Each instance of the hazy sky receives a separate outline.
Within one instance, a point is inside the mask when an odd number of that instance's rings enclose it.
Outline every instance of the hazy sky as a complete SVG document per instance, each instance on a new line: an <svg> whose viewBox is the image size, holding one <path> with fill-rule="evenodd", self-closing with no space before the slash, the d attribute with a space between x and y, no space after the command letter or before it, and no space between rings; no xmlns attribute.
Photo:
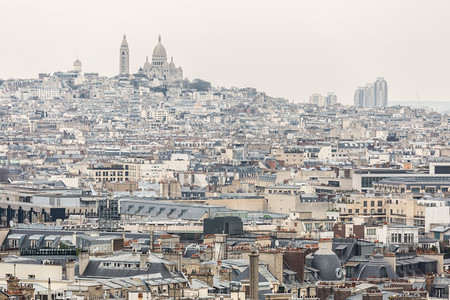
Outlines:
<svg viewBox="0 0 450 300"><path fill-rule="evenodd" d="M83 71L93 71L110 76L118 74L119 49L123 33L126 33L130 49L130 68L133 73L145 62L145 55L151 57L159 32L169 57L173 56L177 66L181 65L188 79L202 78L217 86L251 86L273 95L306 102L311 93L336 92L339 102L352 103L354 90L359 86L374 81L380 76L385 77L389 86L389 100L394 101L417 101L417 92L421 101L450 101L450 0L421 1L409 0L328 0L256 1L232 0L176 1L122 0L0 0L0 78L23 77L37 77L38 72L71 71L73 62L77 57L83 62Z"/></svg>

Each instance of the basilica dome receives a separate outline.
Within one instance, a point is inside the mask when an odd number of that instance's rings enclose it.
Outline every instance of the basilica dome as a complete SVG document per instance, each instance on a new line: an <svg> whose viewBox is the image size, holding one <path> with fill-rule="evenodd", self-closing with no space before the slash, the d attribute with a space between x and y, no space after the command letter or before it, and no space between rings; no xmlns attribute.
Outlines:
<svg viewBox="0 0 450 300"><path fill-rule="evenodd" d="M165 58L167 57L166 50L162 44L161 43L161 36L159 36L158 41L158 43L155 47L153 51L153 58L157 57L160 58Z"/></svg>

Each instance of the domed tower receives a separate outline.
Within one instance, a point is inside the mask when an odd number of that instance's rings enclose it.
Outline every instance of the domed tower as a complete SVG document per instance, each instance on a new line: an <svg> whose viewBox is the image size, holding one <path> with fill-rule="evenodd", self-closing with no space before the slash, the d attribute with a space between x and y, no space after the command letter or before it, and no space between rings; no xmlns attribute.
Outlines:
<svg viewBox="0 0 450 300"><path fill-rule="evenodd" d="M159 35L158 39L158 43L155 47L153 51L152 60L152 65L153 67L162 68L162 67L167 60L167 56L165 47L162 45L161 40L161 36Z"/></svg>
<svg viewBox="0 0 450 300"><path fill-rule="evenodd" d="M126 39L126 35L124 34L120 49L120 63L119 74L122 75L128 75L129 73L129 51L128 44Z"/></svg>
<svg viewBox="0 0 450 300"><path fill-rule="evenodd" d="M75 62L74 60L73 67L73 71L77 73L81 73L82 71L82 64L80 60L78 58Z"/></svg>
<svg viewBox="0 0 450 300"><path fill-rule="evenodd" d="M364 280L370 277L384 278L397 279L398 277L394 270L384 258L383 254L375 254L372 259L362 265L356 275L355 278Z"/></svg>
<svg viewBox="0 0 450 300"><path fill-rule="evenodd" d="M319 276L321 280L326 281L337 281L344 280L344 276L343 271L341 267L341 263L339 259L335 253L325 247L322 247L312 255L313 257L311 265L315 269L319 270Z"/></svg>
<svg viewBox="0 0 450 300"><path fill-rule="evenodd" d="M146 58L145 64L144 62L143 69L144 73L148 76L151 71L151 67L152 69L150 62L149 64L148 55Z"/></svg>

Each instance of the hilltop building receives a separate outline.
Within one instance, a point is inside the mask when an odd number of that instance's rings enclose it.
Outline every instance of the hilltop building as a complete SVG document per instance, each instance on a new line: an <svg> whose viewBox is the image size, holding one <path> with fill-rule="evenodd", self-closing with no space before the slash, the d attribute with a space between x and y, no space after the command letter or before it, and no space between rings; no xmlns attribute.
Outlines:
<svg viewBox="0 0 450 300"><path fill-rule="evenodd" d="M183 78L183 71L181 67L176 67L172 56L170 63L168 63L166 51L165 47L161 44L161 36L158 37L158 42L153 51L151 63L147 57L141 71L150 79L157 79L161 81L170 82L181 81Z"/></svg>

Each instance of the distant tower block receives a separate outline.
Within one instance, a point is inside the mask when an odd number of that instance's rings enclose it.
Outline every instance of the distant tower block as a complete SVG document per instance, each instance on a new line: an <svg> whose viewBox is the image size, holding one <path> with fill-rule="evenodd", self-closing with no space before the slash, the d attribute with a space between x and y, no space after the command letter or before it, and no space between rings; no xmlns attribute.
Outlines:
<svg viewBox="0 0 450 300"><path fill-rule="evenodd" d="M120 49L120 67L119 74L122 75L129 75L129 51L128 44L126 39L126 35L124 34Z"/></svg>
<svg viewBox="0 0 450 300"><path fill-rule="evenodd" d="M75 62L74 60L73 67L74 72L79 73L83 72L82 71L82 64L80 60L78 58Z"/></svg>

